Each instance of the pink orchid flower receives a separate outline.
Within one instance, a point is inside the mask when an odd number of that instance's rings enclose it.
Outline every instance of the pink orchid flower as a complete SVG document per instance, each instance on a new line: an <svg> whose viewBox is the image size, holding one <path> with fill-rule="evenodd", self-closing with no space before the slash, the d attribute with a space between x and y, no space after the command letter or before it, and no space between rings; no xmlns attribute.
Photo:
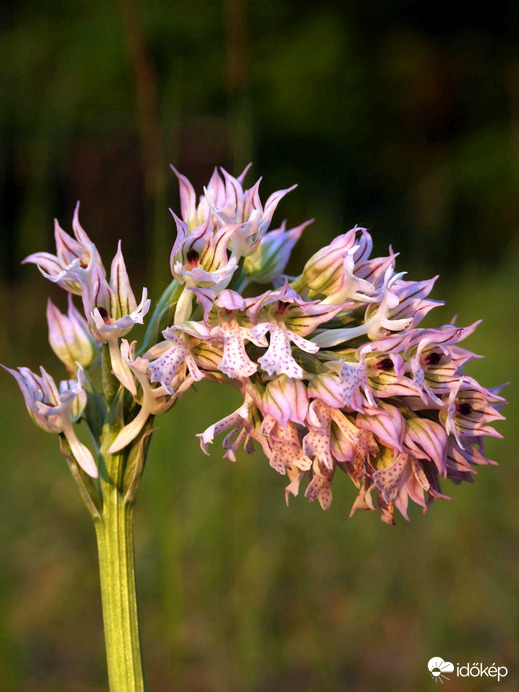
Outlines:
<svg viewBox="0 0 519 692"><path fill-rule="evenodd" d="M79 277L82 277L84 282L88 282L95 268L104 275L104 269L95 246L82 227L79 221L79 201L75 209L73 220L73 226L74 238L67 234L55 219L55 230L56 256L46 252L40 252L29 255L22 263L35 263L44 277L72 293L81 295L83 291L82 283Z"/></svg>
<svg viewBox="0 0 519 692"><path fill-rule="evenodd" d="M90 451L77 437L73 424L81 417L87 402L87 394L83 388L85 377L82 366L78 363L76 379L61 381L58 389L54 380L42 367L40 377L25 367L18 368L18 371L4 367L16 380L22 392L28 412L36 424L46 432L63 434L67 440L77 462L86 473L94 478L98 476L97 466Z"/></svg>

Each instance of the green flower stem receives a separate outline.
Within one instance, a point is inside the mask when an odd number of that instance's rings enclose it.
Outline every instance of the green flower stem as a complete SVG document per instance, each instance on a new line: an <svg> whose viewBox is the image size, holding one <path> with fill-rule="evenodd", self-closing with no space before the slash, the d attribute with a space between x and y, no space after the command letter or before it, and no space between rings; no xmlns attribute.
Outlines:
<svg viewBox="0 0 519 692"><path fill-rule="evenodd" d="M110 692L144 692L144 685L135 584L133 534L133 501L126 495L123 485L127 457L125 453L110 455L105 452L115 437L115 433L105 431L100 457L100 488L102 496L102 511L95 523L98 547L103 614Z"/></svg>

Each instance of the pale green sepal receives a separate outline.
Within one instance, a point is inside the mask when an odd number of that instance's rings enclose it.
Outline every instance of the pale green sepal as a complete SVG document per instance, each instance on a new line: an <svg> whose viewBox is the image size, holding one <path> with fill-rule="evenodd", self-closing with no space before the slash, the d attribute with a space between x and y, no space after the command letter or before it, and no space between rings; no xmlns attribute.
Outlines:
<svg viewBox="0 0 519 692"><path fill-rule="evenodd" d="M139 436L135 440L131 447L125 468L123 485L124 501L127 504L133 503L138 490L145 465L152 433L157 429L152 427L153 421L153 416L151 416Z"/></svg>
<svg viewBox="0 0 519 692"><path fill-rule="evenodd" d="M78 488L83 501L94 521L99 521L101 517L101 502L99 494L98 484L87 474L80 468L73 454L68 441L63 434L60 434L60 451L67 461L73 478Z"/></svg>

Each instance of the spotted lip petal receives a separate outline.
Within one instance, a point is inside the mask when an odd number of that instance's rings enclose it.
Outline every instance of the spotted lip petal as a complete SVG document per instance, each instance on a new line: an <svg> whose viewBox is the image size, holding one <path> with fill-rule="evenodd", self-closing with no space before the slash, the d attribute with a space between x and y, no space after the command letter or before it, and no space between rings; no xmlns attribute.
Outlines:
<svg viewBox="0 0 519 692"><path fill-rule="evenodd" d="M381 490L383 498L386 503L394 502L397 507L406 520L409 520L407 513L407 505L409 495L416 502L424 507L426 506L424 492L430 490L430 485L421 467L411 455L400 452L391 466L374 472L373 477L374 484Z"/></svg>
<svg viewBox="0 0 519 692"><path fill-rule="evenodd" d="M258 365L249 358L245 348L245 341L250 341L261 348L268 345L264 336L256 334L251 327L242 325L239 320L244 316L240 314L246 307L248 303L237 293L228 289L221 291L216 298L213 289L194 289L195 294L204 307L205 317L205 322L199 322L189 321L178 325L177 329L196 337L223 344L223 351L221 360L217 369L231 379L243 380L248 378L257 371Z"/></svg>
<svg viewBox="0 0 519 692"><path fill-rule="evenodd" d="M267 323L261 323L252 328L251 334L261 340L267 332L270 332L270 341L266 353L258 359L258 364L271 376L275 374L301 379L304 375L304 370L293 357L291 347L291 341L300 349L308 353L315 353L319 350L315 344L292 332L282 323L271 322Z"/></svg>
<svg viewBox="0 0 519 692"><path fill-rule="evenodd" d="M326 469L324 471L316 470L305 492L305 497L310 501L318 500L323 510L327 510L330 507L332 499L331 483L333 476L333 472Z"/></svg>
<svg viewBox="0 0 519 692"><path fill-rule="evenodd" d="M310 469L312 465L312 461L304 454L300 442L296 424L292 422L287 423L286 428L268 414L262 423L261 432L268 439L268 445L266 453L271 466L282 475L296 468L302 471L306 471Z"/></svg>
<svg viewBox="0 0 519 692"><path fill-rule="evenodd" d="M232 413L210 426L202 433L195 435L199 438L202 451L209 456L209 450L208 445L213 443L215 437L229 429L243 426L248 417L250 403L246 399L241 406Z"/></svg>
<svg viewBox="0 0 519 692"><path fill-rule="evenodd" d="M163 335L170 343L170 347L159 358L154 361L149 363L148 367L151 382L158 382L173 396L174 391L171 385L175 375L182 364L185 362L194 381L198 381L203 378L203 374L200 370L191 352L191 348L196 344L197 340L190 338L187 334L180 332L174 328L169 328L163 331Z"/></svg>
<svg viewBox="0 0 519 692"><path fill-rule="evenodd" d="M332 453L332 422L340 421L341 412L329 406L321 400L313 400L308 407L308 414L306 424L308 432L303 439L303 443L302 447L305 454L318 462L321 468L326 468L332 471L335 467L336 461Z"/></svg>
<svg viewBox="0 0 519 692"><path fill-rule="evenodd" d="M258 366L249 357L246 352L244 340L246 339L258 342L257 339L251 334L249 330L240 326L235 318L222 323L220 326L212 330L211 337L223 341L223 352L222 359L217 368L231 379L240 379L249 377L256 372Z"/></svg>

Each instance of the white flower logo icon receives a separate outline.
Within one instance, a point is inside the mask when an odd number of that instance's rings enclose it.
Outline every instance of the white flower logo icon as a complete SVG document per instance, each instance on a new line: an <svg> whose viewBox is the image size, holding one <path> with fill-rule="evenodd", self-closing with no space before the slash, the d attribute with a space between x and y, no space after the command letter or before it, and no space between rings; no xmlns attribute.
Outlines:
<svg viewBox="0 0 519 692"><path fill-rule="evenodd" d="M449 679L444 673L452 673L454 670L454 663L444 661L441 657L434 657L429 660L428 664L428 668L435 682L440 681L443 685L443 680L447 680Z"/></svg>

